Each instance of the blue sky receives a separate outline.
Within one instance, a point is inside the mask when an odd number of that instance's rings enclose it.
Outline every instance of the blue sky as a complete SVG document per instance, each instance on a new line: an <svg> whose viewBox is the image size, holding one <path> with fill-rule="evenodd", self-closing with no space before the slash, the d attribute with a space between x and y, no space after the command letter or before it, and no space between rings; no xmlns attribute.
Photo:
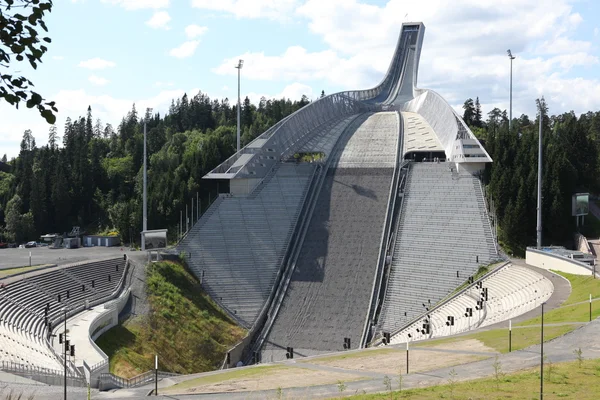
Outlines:
<svg viewBox="0 0 600 400"><path fill-rule="evenodd" d="M66 118L84 115L89 104L95 117L116 126L135 101L138 111L149 107L165 112L172 98L187 92L193 95L200 89L212 97L235 99L237 80L234 64L239 57L245 60L242 76L242 94L256 101L262 96L299 98L303 93L314 99L323 89L328 93L349 89L364 89L377 84L387 69L402 21L424 21L426 29L418 86L436 90L458 109L466 98L479 96L485 113L494 107L507 108L509 64L505 49L510 48L517 57L514 63L514 115L535 114L535 99L544 94L553 114L572 110L578 113L600 109L599 44L600 2L589 0L506 0L491 2L476 0L367 1L351 0L56 0L47 21L52 42L41 66L35 72L23 63L11 69L26 72L40 93L57 103L59 110L57 125L60 134ZM0 155L16 156L23 130L31 128L39 145L46 143L48 127L34 111L23 108L17 111L3 101L0 105Z"/></svg>

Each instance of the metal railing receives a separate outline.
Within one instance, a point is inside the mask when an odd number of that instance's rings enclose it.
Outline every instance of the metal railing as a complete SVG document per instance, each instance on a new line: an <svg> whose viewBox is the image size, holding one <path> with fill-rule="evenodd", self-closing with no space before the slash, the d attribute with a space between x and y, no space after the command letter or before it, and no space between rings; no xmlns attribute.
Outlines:
<svg viewBox="0 0 600 400"><path fill-rule="evenodd" d="M302 213L302 207L297 214L293 226L292 234L287 242L279 268L276 276L275 283L273 284L268 298L251 328L245 338L227 352L230 353L239 346L251 347L256 342L256 336L260 334L266 319L267 313L273 301L277 294L278 289L286 270L285 266L288 255L291 248L291 244L294 240ZM305 204L308 197L314 184L315 179L322 167L321 164L317 164L313 170L302 197L300 204ZM242 352L242 359L247 360L249 356L247 347ZM227 364L227 354L220 369L224 369ZM244 345L249 340L249 346ZM228 309L223 307L226 311Z"/></svg>
<svg viewBox="0 0 600 400"><path fill-rule="evenodd" d="M0 361L0 370L16 375L24 377L50 385L62 385L64 382L64 371L28 365L6 361ZM84 387L88 384L87 383L84 377L79 375L67 375L67 386Z"/></svg>
<svg viewBox="0 0 600 400"><path fill-rule="evenodd" d="M101 387L107 384L111 384L120 388L134 388L155 381L155 376L158 375L159 379L171 377L180 376L180 374L172 373L159 370L157 374L155 370L151 370L131 378L123 378L110 373L103 373L99 375L98 379Z"/></svg>
<svg viewBox="0 0 600 400"><path fill-rule="evenodd" d="M488 203L484 192L482 183L481 181L482 177L480 176L477 180L480 191L484 204L484 215L486 219L488 227L489 227L492 238L494 245L495 252L497 257L499 256L498 244L497 243L497 238L495 234L495 229L492 228L491 216L488 211ZM493 224L497 223L495 220Z"/></svg>
<svg viewBox="0 0 600 400"><path fill-rule="evenodd" d="M390 186L388 197L388 203L384 220L384 225L382 231L380 245L380 249L376 266L376 272L374 277L368 311L365 321L360 343L360 347L364 347L368 341L371 327L374 321L381 298L380 296L384 271L386 264L386 257L389 241L392 231L394 212L399 186L400 169L404 166L401 161L403 150L403 120L400 113L396 111L398 126L398 137L395 161L395 166Z"/></svg>
<svg viewBox="0 0 600 400"><path fill-rule="evenodd" d="M260 351L269 333L276 318L288 288L293 273L295 268L296 261L300 251L319 195L324 181L328 171L335 158L336 150L339 146L340 141L353 129L355 129L357 121L362 122L358 114L347 126L337 140L319 174L312 184L313 185L308 200L305 200L299 215L299 223L289 244L289 251L285 258L285 267L281 281L276 287L276 291L273 299L269 307L268 318L265 323L256 342L252 344L252 351Z"/></svg>

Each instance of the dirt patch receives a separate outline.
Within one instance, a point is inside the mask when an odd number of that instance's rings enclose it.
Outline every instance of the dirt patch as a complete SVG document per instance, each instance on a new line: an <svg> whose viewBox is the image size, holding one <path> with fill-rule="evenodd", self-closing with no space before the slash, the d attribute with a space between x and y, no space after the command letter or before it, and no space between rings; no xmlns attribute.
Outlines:
<svg viewBox="0 0 600 400"><path fill-rule="evenodd" d="M318 371L300 368L291 367L289 368L279 368L271 370L266 370L264 374L248 377L234 378L220 382L216 382L183 389L165 389L168 394L180 394L238 392L282 389L294 387L307 387L316 385L333 384L339 381L348 382L367 378L361 376L345 373Z"/></svg>
<svg viewBox="0 0 600 400"><path fill-rule="evenodd" d="M409 353L409 366L410 372L424 372L446 367L477 361L489 357L484 355L468 354L472 352L490 353L489 358L497 352L476 339L470 339L454 343L441 344L436 346L412 348ZM306 360L307 363L351 370L375 372L385 374L406 373L406 350L392 350L387 352L364 352L342 359L317 359ZM434 350L451 350L451 352Z"/></svg>

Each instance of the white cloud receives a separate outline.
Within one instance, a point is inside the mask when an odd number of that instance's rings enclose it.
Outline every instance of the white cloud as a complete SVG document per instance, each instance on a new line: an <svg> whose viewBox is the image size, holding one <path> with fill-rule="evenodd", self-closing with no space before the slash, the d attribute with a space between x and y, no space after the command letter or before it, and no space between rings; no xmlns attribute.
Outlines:
<svg viewBox="0 0 600 400"><path fill-rule="evenodd" d="M109 83L109 81L105 78L100 77L95 75L91 75L88 79L92 84L99 86L103 86Z"/></svg>
<svg viewBox="0 0 600 400"><path fill-rule="evenodd" d="M185 42L179 46L170 50L169 55L178 58L188 58L194 54L200 42L197 40L192 40Z"/></svg>
<svg viewBox="0 0 600 400"><path fill-rule="evenodd" d="M150 9L155 9L168 8L170 1L168 0L102 0L103 3L108 3L114 5L119 5L127 10Z"/></svg>
<svg viewBox="0 0 600 400"><path fill-rule="evenodd" d="M64 56L53 56L52 59L55 60L60 61L64 60Z"/></svg>
<svg viewBox="0 0 600 400"><path fill-rule="evenodd" d="M171 87L175 84L172 82L166 82L158 81L154 83L155 88L156 87Z"/></svg>
<svg viewBox="0 0 600 400"><path fill-rule="evenodd" d="M594 31L594 36L597 37L600 33L600 29L597 27L595 27L593 33Z"/></svg>
<svg viewBox="0 0 600 400"><path fill-rule="evenodd" d="M81 67L93 70L105 69L106 68L115 67L116 65L114 62L105 60L100 58L93 58L79 63L78 66Z"/></svg>
<svg viewBox="0 0 600 400"><path fill-rule="evenodd" d="M198 37L203 35L208 29L209 28L193 24L192 25L188 25L185 29L186 36L190 39L194 39Z"/></svg>
<svg viewBox="0 0 600 400"><path fill-rule="evenodd" d="M274 20L279 20L286 19L293 12L299 1L297 0L255 0L251 1L247 0L192 0L192 7L208 10L218 11L228 13L233 15L237 18L266 18Z"/></svg>
<svg viewBox="0 0 600 400"><path fill-rule="evenodd" d="M510 48L517 57L514 63L513 115L535 114L535 98L545 93L554 93L558 88L564 88L561 102L549 100L550 112L569 111L560 104L583 104L582 95L568 90L569 83L584 85L568 74L577 66L585 68L598 64L597 50L589 40L573 39L584 18L572 8L576 0L554 0L550 3L533 0L505 0L498 2L459 0L451 2L440 0L409 2L402 0L389 0L381 6L361 3L356 0L308 0L296 9L296 14L307 19L311 32L320 36L334 54L335 68L340 71L339 78L327 71L332 64L318 60L307 68L303 67L295 72L297 79L304 80L303 73L308 70L340 89L368 88L377 84L386 72L396 44L402 22L424 21L426 28L419 72L419 86L433 89L439 92L452 104L461 104L466 98L479 96L483 105L494 104L502 108L508 108L509 64L505 49ZM600 93L586 89L588 103L600 108ZM283 54L270 60L287 66L286 58ZM597 79L584 80L592 88L597 87ZM285 75L286 71L272 72L273 80L278 74ZM577 113L589 110L573 107Z"/></svg>
<svg viewBox="0 0 600 400"><path fill-rule="evenodd" d="M146 25L147 25L154 29L163 29L167 30L171 28L168 25L171 19L167 11L156 11L153 15L147 22L146 20Z"/></svg>
<svg viewBox="0 0 600 400"><path fill-rule="evenodd" d="M234 67L240 58L244 60L242 72L242 77L257 80L281 80L285 81L296 80L302 80L325 79L333 84L356 88L361 86L366 78L364 74L365 67L370 65L370 60L360 60L354 56L348 59L340 58L334 51L330 50L315 52L309 52L301 46L292 46L279 56L269 56L262 53L247 53L225 60L212 71L220 75L236 75L237 71ZM367 63L366 66L360 63Z"/></svg>

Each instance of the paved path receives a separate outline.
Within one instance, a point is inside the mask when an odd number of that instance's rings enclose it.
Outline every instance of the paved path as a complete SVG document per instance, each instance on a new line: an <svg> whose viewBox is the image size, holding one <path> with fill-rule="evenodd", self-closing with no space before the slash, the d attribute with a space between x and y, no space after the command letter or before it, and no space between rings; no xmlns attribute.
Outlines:
<svg viewBox="0 0 600 400"><path fill-rule="evenodd" d="M576 360L574 350L581 347L584 358L600 358L600 318L570 333L544 344L544 353L552 363ZM444 384L448 383L449 375L452 370L456 372L458 380L468 380L492 376L494 372L493 364L495 358L488 359L459 366L445 368L425 373L419 373L404 375L403 382L403 388L413 388ZM499 355L498 359L502 366L503 372L508 373L539 366L540 358L540 346L536 345L519 351ZM339 396L339 390L337 384L310 387L283 389L283 398L300 398L304 399L329 398ZM181 400L204 399L259 399L276 398L276 390L268 391L196 395L168 396L158 398L164 398ZM346 383L346 389L345 394L362 393L363 390L368 393L385 391L382 377L377 377L372 379ZM134 391L122 391L122 393L104 394L96 398L127 399L142 399L141 393ZM346 370L350 373L358 373L358 371ZM393 382L396 377L390 376ZM398 386L395 381L392 386Z"/></svg>
<svg viewBox="0 0 600 400"><path fill-rule="evenodd" d="M545 353L553 363L574 360L576 355L572 352L580 346L583 351L583 356L587 358L600 358L600 318L544 345ZM491 357L485 360L423 373L404 375L403 387L408 388L421 387L448 383L450 370L455 369L459 380L474 379L493 375L493 352ZM302 362L297 364L285 362L287 366L332 372L341 372L365 377L365 380L346 383L346 394L384 391L383 379L385 375L377 372L359 370L345 369ZM503 371L508 373L540 365L539 344L526 349L499 356ZM177 399L263 399L276 397L276 390L269 391L170 396L159 396L160 398ZM303 398L328 398L338 396L339 392L337 384L309 387L283 389L284 397ZM548 310L560 306L570 293L570 285L567 280L551 272L527 266L543 274L553 281L556 290L548 301ZM143 388L110 392L93 392L93 399L145 399L150 386ZM39 393L39 387L30 389L36 391L36 400L55 399L58 392L57 387L51 387L43 393ZM490 353L481 354L471 351L430 349L426 347L413 347L410 351L444 351L451 353L490 356ZM535 310L512 320L518 322L538 315L540 310ZM483 329L501 328L509 323L505 321ZM164 387L174 383L171 379L159 383L159 387ZM75 394L83 393L82 389L68 388ZM512 260L517 266L525 263L521 260ZM464 333L469 335L474 331ZM390 376L394 381L395 377Z"/></svg>
<svg viewBox="0 0 600 400"><path fill-rule="evenodd" d="M47 247L37 247L25 249L16 248L0 249L0 269L8 269L26 266L29 266L29 253L32 253L31 262L32 265L49 264L63 265L96 259L106 259L114 257L122 257L124 253L132 255L141 253L136 251L130 252L126 247L85 247L74 249L50 249Z"/></svg>
<svg viewBox="0 0 600 400"><path fill-rule="evenodd" d="M104 303L78 314L67 320L67 328L69 332L68 336L71 345L75 345L76 353L74 362L77 367L83 366L84 359L89 366L93 366L103 361L103 355L99 353L89 340L89 329L91 324L97 316L105 312ZM52 338L53 346L59 354L63 345L59 344L57 338ZM61 323L53 333L58 336L60 333L64 333L64 323Z"/></svg>

